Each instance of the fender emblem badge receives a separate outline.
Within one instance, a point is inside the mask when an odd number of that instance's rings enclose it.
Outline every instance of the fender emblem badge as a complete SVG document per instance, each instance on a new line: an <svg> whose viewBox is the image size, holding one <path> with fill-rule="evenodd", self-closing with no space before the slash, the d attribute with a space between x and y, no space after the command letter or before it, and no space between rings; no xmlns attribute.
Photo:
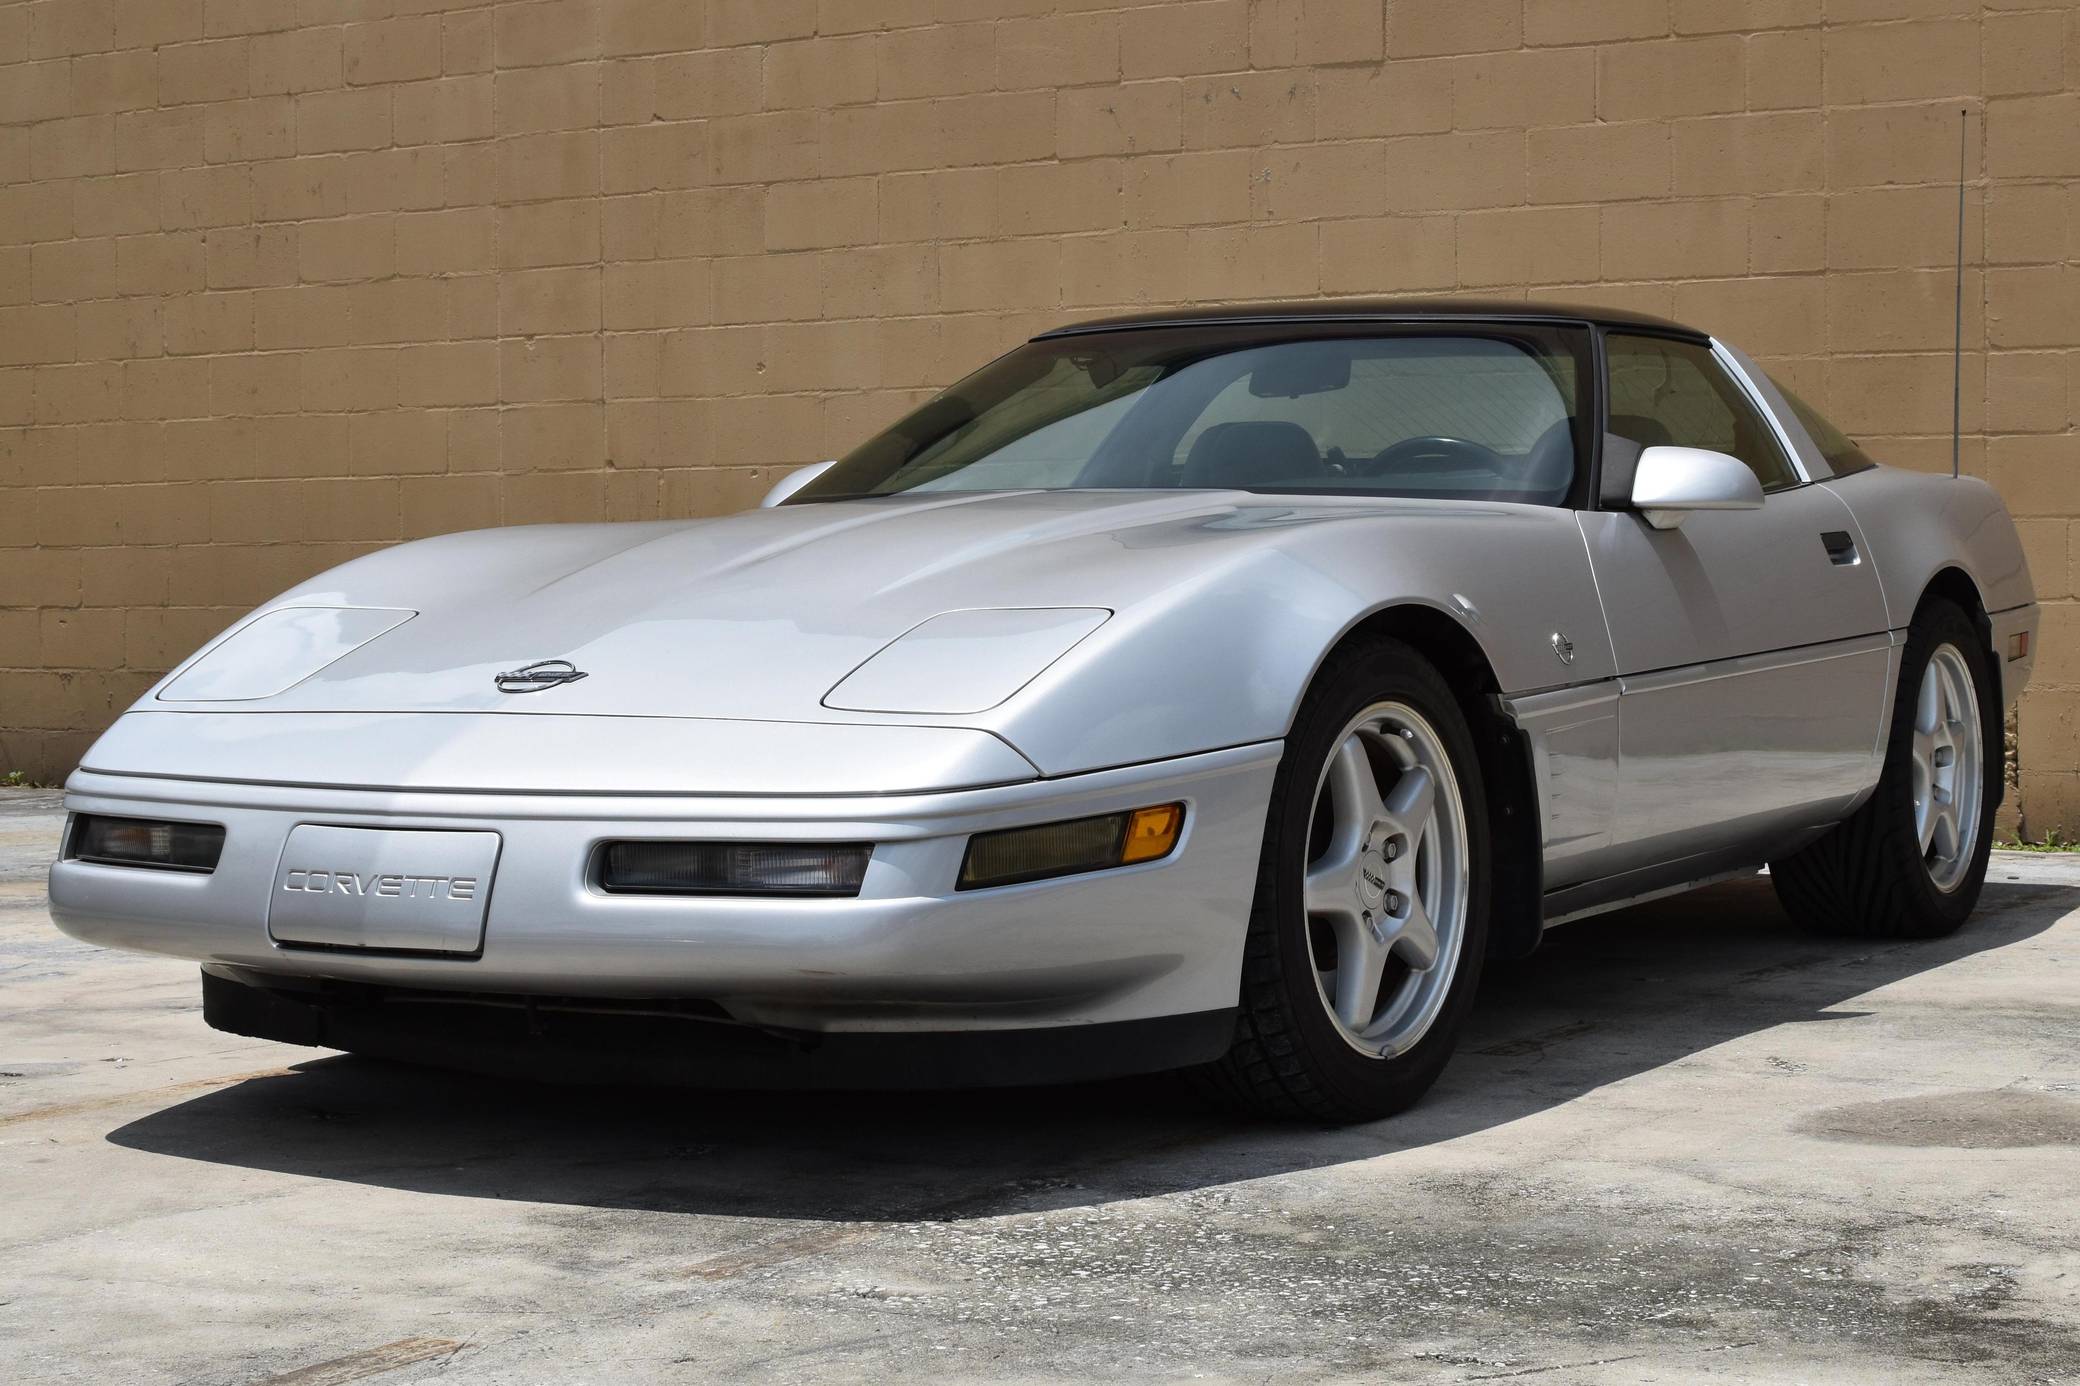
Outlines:
<svg viewBox="0 0 2080 1386"><path fill-rule="evenodd" d="M548 660L532 663L514 671L497 673L495 683L499 691L511 694L541 691L587 678L587 673L578 669L567 660Z"/></svg>
<svg viewBox="0 0 2080 1386"><path fill-rule="evenodd" d="M1550 638L1554 652L1563 664L1571 664L1574 656L1575 645L1559 631L1554 631Z"/></svg>

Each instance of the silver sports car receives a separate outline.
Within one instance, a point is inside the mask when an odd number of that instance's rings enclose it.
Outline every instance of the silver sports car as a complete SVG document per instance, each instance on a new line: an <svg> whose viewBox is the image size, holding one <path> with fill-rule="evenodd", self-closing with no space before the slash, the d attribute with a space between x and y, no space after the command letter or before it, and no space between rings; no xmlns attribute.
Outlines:
<svg viewBox="0 0 2080 1386"><path fill-rule="evenodd" d="M68 784L69 828L49 886L59 924L86 941L200 960L209 1023L290 1042L554 1077L617 1076L757 1085L1021 1082L1187 1066L1247 1107L1326 1119L1373 1118L1413 1102L1445 1065L1487 957L1529 954L1549 925L1768 866L1787 911L1815 930L1919 938L1958 928L1979 896L2003 782L2002 714L2029 676L2037 609L2014 525L1985 484L1883 468L1733 346L1685 326L1632 314L1519 303L1337 302L1263 305L1091 321L1044 334L955 385L840 460L794 472L755 511L713 520L520 527L431 538L349 562L271 600L170 673L102 736Z"/></svg>

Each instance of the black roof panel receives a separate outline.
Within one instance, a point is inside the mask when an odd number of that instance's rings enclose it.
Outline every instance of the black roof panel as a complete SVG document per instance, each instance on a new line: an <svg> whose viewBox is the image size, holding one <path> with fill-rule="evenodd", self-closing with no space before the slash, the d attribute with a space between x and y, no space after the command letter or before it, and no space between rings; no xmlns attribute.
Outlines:
<svg viewBox="0 0 2080 1386"><path fill-rule="evenodd" d="M1702 338L1708 334L1668 320L1625 310L1527 300L1452 298L1357 298L1257 302L1154 310L1067 324L1040 334L1035 340L1057 336L1167 325L1284 322L1315 320L1493 320L1594 323L1655 329Z"/></svg>

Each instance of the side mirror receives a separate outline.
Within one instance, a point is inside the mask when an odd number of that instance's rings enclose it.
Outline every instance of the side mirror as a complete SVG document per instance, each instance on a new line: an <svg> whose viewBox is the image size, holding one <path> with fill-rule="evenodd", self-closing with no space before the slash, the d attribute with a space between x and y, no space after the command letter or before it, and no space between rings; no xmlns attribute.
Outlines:
<svg viewBox="0 0 2080 1386"><path fill-rule="evenodd" d="M789 472L767 492L760 504L760 508L769 508L780 504L836 464L836 458L801 467Z"/></svg>
<svg viewBox="0 0 2080 1386"><path fill-rule="evenodd" d="M1761 509L1765 495L1756 476L1742 461L1729 455L1705 449L1664 445L1645 448L1637 460L1630 502L1650 526L1664 531L1678 528L1691 511Z"/></svg>

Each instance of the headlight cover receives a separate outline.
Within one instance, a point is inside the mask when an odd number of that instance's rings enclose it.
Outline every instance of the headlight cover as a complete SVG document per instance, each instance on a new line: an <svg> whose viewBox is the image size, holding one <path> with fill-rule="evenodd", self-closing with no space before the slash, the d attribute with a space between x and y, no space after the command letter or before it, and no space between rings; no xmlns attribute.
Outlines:
<svg viewBox="0 0 2080 1386"><path fill-rule="evenodd" d="M248 701L273 697L307 679L345 655L417 615L403 608L286 607L262 614L239 628L174 678L156 697L163 702Z"/></svg>
<svg viewBox="0 0 2080 1386"><path fill-rule="evenodd" d="M971 609L946 613L920 623L872 656L824 695L823 705L834 710L928 714L969 714L1002 705L1111 617L1110 609L1089 607Z"/></svg>

